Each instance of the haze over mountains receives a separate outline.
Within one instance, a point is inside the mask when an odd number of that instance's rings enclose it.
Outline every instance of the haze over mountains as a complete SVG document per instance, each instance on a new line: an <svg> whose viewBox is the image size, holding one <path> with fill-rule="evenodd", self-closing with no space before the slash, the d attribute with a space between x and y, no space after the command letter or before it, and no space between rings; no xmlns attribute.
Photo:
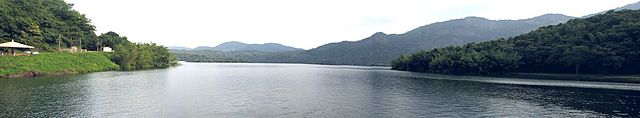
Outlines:
<svg viewBox="0 0 640 118"><path fill-rule="evenodd" d="M479 17L470 17L435 23L420 27L403 34L387 34L380 32L376 33L369 37L359 41L346 41L327 44L313 49L302 51L286 53L281 53L285 51L296 51L292 48L277 50L271 50L259 49L253 46L248 46L238 42L228 42L215 47L201 47L193 49L202 54L203 50L224 51L215 53L216 55L247 62L281 62L304 63L331 64L360 65L388 65L390 61L402 54L409 54L424 50L455 45L461 45L472 42L479 42L502 38L506 38L528 32L542 26L551 25L565 22L574 17L557 14L548 14L533 18L518 20L491 20ZM264 52L280 52L280 53L264 54L266 53L254 54L245 52L232 54L228 51L259 51L253 53Z"/></svg>
<svg viewBox="0 0 640 118"><path fill-rule="evenodd" d="M286 46L281 44L275 43L255 44L248 44L240 42L234 41L229 41L231 42L226 42L218 45L214 47L202 46L192 49L184 47L171 47L171 49L178 50L201 50L222 51L226 52L237 51L251 51L270 52L278 52L297 51L301 51L305 49L295 48L290 46Z"/></svg>
<svg viewBox="0 0 640 118"><path fill-rule="evenodd" d="M557 14L549 14L533 18L520 20L491 20L479 17L470 17L442 22L435 23L423 26L402 34L392 34L376 33L372 36L359 41L351 42L347 41L343 42L327 44L310 50L302 57L301 62L310 63L337 64L360 65L386 65L392 60L400 55L413 53L424 50L455 45L461 45L473 42L479 42L514 36L528 32L543 26L556 24L568 21L574 17Z"/></svg>
<svg viewBox="0 0 640 118"><path fill-rule="evenodd" d="M617 11L624 10L636 10L640 9L640 2L636 2L636 3L629 4L624 6L613 9L611 9ZM584 16L582 18L590 17L598 14L602 14L608 11L604 11L602 12L596 13Z"/></svg>
<svg viewBox="0 0 640 118"><path fill-rule="evenodd" d="M481 42L493 40L501 38L508 38L529 32L543 26L554 25L576 18L560 14L546 14L544 15L528 19L514 20L491 20L480 17L469 17L430 24L422 26L402 34L386 34L381 32L375 33L371 36L358 41L346 41L326 44L313 49L290 52L274 51L262 51L250 53L246 52L232 53L234 52L220 53L214 53L217 55L221 55L225 57L246 62L276 62L299 63L332 64L357 65L389 65L392 60L401 55L406 54L410 54L425 50L456 45L461 45L474 42ZM616 9L639 9L640 3L633 3ZM196 54L207 54L201 51ZM223 49L218 50L223 51Z"/></svg>
<svg viewBox="0 0 640 118"><path fill-rule="evenodd" d="M636 10L640 9L640 2L637 2L632 4L626 5L615 9L613 9L617 11L620 10L628 9L632 10Z"/></svg>

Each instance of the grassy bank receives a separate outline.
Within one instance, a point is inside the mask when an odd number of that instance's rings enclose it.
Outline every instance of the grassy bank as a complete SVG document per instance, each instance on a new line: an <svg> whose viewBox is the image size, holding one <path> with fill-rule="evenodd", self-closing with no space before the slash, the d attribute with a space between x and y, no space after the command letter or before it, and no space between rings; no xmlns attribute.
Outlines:
<svg viewBox="0 0 640 118"><path fill-rule="evenodd" d="M0 76L5 78L18 77L26 77L44 75L52 75L67 74L82 73L103 71L112 70L116 70L120 67L116 63L112 62L107 54L102 52L75 53L62 53L56 52L54 53L43 53L38 55L32 56L0 56Z"/></svg>

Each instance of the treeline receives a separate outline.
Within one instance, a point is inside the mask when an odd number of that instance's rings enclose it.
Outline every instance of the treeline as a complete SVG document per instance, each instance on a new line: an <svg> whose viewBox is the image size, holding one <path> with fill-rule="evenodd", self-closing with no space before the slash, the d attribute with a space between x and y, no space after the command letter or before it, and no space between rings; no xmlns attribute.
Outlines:
<svg viewBox="0 0 640 118"><path fill-rule="evenodd" d="M171 50L171 54L172 53L176 55L180 61L195 62L206 62L229 63L289 63L293 62L294 58L299 55L301 55L302 51L282 52L272 52L250 51L231 51L227 52L223 51L205 50Z"/></svg>
<svg viewBox="0 0 640 118"><path fill-rule="evenodd" d="M209 50L170 50L170 53L171 52L177 56L178 60L182 61L191 62L210 62L225 63L246 62L236 57L230 57L231 55L226 52Z"/></svg>
<svg viewBox="0 0 640 118"><path fill-rule="evenodd" d="M108 32L98 36L94 33L96 27L90 24L90 20L80 13L72 9L73 4L68 4L62 0L0 0L0 29L0 42L7 42L12 40L36 47L38 50L53 51L59 48L69 48L75 46L85 49L92 50L99 50L103 47L113 47L128 42L126 37L122 38L114 32Z"/></svg>
<svg viewBox="0 0 640 118"><path fill-rule="evenodd" d="M221 57L219 56L208 55L190 54L176 54L176 55L178 58L178 60L190 62L207 62L226 63L244 63L247 61L243 61L238 59Z"/></svg>
<svg viewBox="0 0 640 118"><path fill-rule="evenodd" d="M59 43L61 48L66 48L74 46L81 46L90 50L96 50L98 47L97 40L98 38L94 32L96 27L90 24L90 20L78 12L72 9L73 4L68 4L62 0L0 0L0 28L0 42L5 42L13 40L33 46L41 50L52 50L58 47Z"/></svg>
<svg viewBox="0 0 640 118"><path fill-rule="evenodd" d="M127 40L127 37L121 36L114 32L108 32L102 34L98 37L99 41L98 43L100 47L112 47L115 51L111 56L111 60L120 66L120 70L135 70L142 69L159 68L163 68L178 64L177 63L177 57L168 51L170 50L166 47L157 45L154 43L133 43Z"/></svg>
<svg viewBox="0 0 640 118"><path fill-rule="evenodd" d="M473 43L462 46L455 46L443 48L437 48L431 51L425 51L409 56L404 55L392 62L392 69L401 70L436 73L459 74L489 74L494 73L507 72L517 68L520 66L519 61L522 57L514 51L512 44L508 43L508 41L504 39L498 39L500 40L481 43L477 44Z"/></svg>
<svg viewBox="0 0 640 118"><path fill-rule="evenodd" d="M127 44L118 45L113 49L117 49L112 57L112 60L119 65L120 65L121 69L126 70L149 69L150 68L162 68L171 66L177 64L176 57L168 51L167 47L159 46L153 43L125 43Z"/></svg>
<svg viewBox="0 0 640 118"><path fill-rule="evenodd" d="M36 50L49 51L55 51L59 48L69 48L74 46L93 51L99 51L104 47L112 47L116 52L111 55L113 61L120 65L123 70L165 67L176 64L176 58L169 51L166 47L160 46L152 43L148 43L139 44L128 41L126 37L121 36L114 32L103 33L98 36L94 33L96 27L90 24L90 20L80 13L72 9L73 4L69 4L62 0L0 0L0 42L7 42L12 40L36 47Z"/></svg>
<svg viewBox="0 0 640 118"><path fill-rule="evenodd" d="M452 74L495 74L515 72L558 73L595 73L600 74L623 73L640 73L640 27L640 10L625 10L623 11L612 11L584 19L575 19L562 24L543 27L529 33L507 39L501 39L477 44L473 43L462 46L456 46L425 51L407 56L401 56L392 62L392 68L398 70Z"/></svg>

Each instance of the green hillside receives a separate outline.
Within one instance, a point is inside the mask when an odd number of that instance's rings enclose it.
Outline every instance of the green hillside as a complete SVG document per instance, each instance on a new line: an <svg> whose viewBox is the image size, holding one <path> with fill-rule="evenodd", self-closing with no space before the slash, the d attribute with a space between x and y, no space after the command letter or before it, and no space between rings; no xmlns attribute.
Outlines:
<svg viewBox="0 0 640 118"><path fill-rule="evenodd" d="M81 45L91 50L94 50L98 48L97 40L98 38L94 32L96 27L90 24L90 20L80 13L72 9L72 5L67 3L62 0L0 0L0 28L0 42L6 42L12 40L34 46L41 50L52 50L58 47L58 42L62 48Z"/></svg>
<svg viewBox="0 0 640 118"><path fill-rule="evenodd" d="M131 70L168 67L176 64L176 58L166 47L157 45L153 43L134 43L129 41L126 37L110 31L99 35L94 34L95 28L86 16L72 9L73 4L69 4L62 0L0 0L0 43L8 42L14 40L17 42L27 44L35 47L35 51L43 52L43 54L35 56L22 56L14 57L0 56L0 76L4 76L16 74L28 74L26 76L54 74L59 73L80 73L119 69L123 70ZM57 52L61 49L65 49L74 46L92 51L101 49L103 47L111 47L116 51L108 56L101 53L83 53L75 54L63 53ZM1 48L0 51L7 51L7 48Z"/></svg>
<svg viewBox="0 0 640 118"><path fill-rule="evenodd" d="M0 77L25 77L41 75L69 74L76 73L82 73L102 71L112 70L116 70L120 67L116 63L112 62L109 57L106 53L98 52L91 52L87 53L45 53L33 56L0 56Z"/></svg>
<svg viewBox="0 0 640 118"><path fill-rule="evenodd" d="M514 20L490 20L485 18L475 17L470 17L429 24L412 30L402 34L387 34L380 32L376 33L369 37L358 41L346 41L326 44L313 49L301 51L273 52L249 52L245 51L227 52L219 54L203 56L199 56L200 60L207 60L206 57L215 58L230 58L247 62L276 62L299 63L327 64L350 65L389 65L390 61L403 54L409 54L418 52L421 50L428 50L441 47L462 45L473 42L480 42L492 40L499 38L505 38L514 36L529 32L543 26L559 24L567 21L573 17L557 14L548 14L528 19ZM186 53L192 53L188 51L177 51L173 53L181 57L182 61L193 61L192 57L187 57Z"/></svg>
<svg viewBox="0 0 640 118"><path fill-rule="evenodd" d="M436 49L429 51L425 51L408 56L401 56L392 63L393 69L400 70L437 73L456 74L491 74L515 72L560 73L595 73L600 74L623 73L640 73L640 27L640 10L624 10L622 11L612 11L584 19L575 19L563 24L543 27L529 33L507 39L503 39L475 44L473 43L462 46L456 46Z"/></svg>

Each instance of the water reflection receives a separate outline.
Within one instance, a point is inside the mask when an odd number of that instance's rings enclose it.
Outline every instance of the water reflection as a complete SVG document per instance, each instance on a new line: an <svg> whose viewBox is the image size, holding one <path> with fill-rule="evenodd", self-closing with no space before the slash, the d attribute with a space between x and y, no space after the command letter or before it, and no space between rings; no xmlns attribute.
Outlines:
<svg viewBox="0 0 640 118"><path fill-rule="evenodd" d="M60 116L75 111L82 111L86 105L83 105L87 97L82 90L86 89L86 86L69 85L71 84L79 82L83 76L70 76L68 77L45 77L21 79L8 79L0 81L0 112L2 117L8 116L12 117L23 116ZM85 114L76 114L80 116ZM57 99L59 98L66 98L64 99Z"/></svg>
<svg viewBox="0 0 640 118"><path fill-rule="evenodd" d="M186 63L182 66L166 69L125 72L103 72L84 75L0 80L0 117L19 117L24 116L47 117L51 116L72 117L80 116L97 117L273 117L541 117L621 116L632 117L640 117L638 107L640 92L635 88L640 88L638 84L618 84L545 80L541 81L506 78L492 78L436 75L394 71L379 67L309 65L299 64L204 64Z"/></svg>

